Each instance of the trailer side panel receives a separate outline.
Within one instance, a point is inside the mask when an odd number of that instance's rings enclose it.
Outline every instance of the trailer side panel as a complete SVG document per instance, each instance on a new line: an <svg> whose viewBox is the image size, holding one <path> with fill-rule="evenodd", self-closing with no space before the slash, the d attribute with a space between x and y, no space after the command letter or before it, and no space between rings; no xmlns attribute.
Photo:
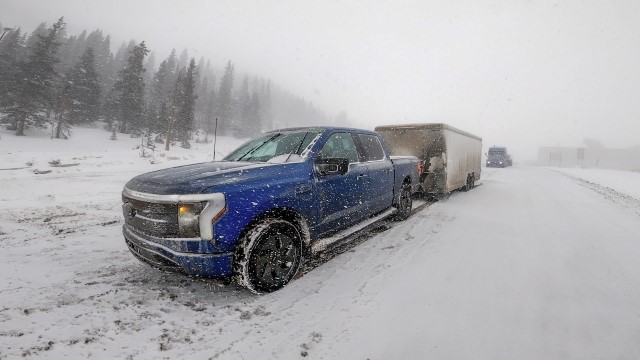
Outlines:
<svg viewBox="0 0 640 360"><path fill-rule="evenodd" d="M467 182L468 176L473 176L476 180L480 179L481 173L481 141L476 138L467 136L463 134L449 130L444 130L447 151L446 154L446 185L445 192L449 192L464 187Z"/></svg>

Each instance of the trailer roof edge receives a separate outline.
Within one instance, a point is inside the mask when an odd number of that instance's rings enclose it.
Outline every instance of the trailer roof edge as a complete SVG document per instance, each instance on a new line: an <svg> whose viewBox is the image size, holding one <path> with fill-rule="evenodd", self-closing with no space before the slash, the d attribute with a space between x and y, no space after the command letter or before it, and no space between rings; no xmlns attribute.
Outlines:
<svg viewBox="0 0 640 360"><path fill-rule="evenodd" d="M480 140L483 138L465 131L459 129L444 123L415 123L413 124L404 124L386 125L376 126L374 131L382 130L403 129L419 129L442 130L450 130L454 132Z"/></svg>

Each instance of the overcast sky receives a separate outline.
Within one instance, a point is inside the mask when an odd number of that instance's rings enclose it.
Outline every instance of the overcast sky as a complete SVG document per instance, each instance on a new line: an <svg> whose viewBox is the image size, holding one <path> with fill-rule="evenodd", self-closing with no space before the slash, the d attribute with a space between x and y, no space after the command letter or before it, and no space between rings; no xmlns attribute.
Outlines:
<svg viewBox="0 0 640 360"><path fill-rule="evenodd" d="M22 26L23 30L32 31L42 20L50 24L61 16L65 17L69 34L100 28L114 37L114 46L128 39L145 40L161 61L174 46L180 52L185 46L193 57L208 56L216 67L222 67L228 59L235 63L237 71L254 73L271 78L282 87L306 98L332 114L344 109L357 126L371 128L378 124L417 122L445 122L483 137L485 145L506 145L522 158L535 156L538 145L581 145L583 138L596 138L609 147L629 147L640 143L640 1L547 1L483 0L461 1L224 1L176 1L0 0L0 22L5 26Z"/></svg>

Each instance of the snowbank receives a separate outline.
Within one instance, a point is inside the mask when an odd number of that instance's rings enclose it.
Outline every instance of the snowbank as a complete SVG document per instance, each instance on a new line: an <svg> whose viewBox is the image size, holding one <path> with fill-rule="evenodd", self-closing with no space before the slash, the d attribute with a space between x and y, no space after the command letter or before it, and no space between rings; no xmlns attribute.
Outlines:
<svg viewBox="0 0 640 360"><path fill-rule="evenodd" d="M609 188L618 192L635 198L640 200L640 172L613 170L598 169L560 168L555 170L579 179L605 187Z"/></svg>

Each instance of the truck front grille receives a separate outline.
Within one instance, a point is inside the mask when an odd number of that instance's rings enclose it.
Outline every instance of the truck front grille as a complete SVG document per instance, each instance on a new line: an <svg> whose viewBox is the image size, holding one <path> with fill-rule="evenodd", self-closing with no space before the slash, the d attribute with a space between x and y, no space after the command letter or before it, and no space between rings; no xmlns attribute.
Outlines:
<svg viewBox="0 0 640 360"><path fill-rule="evenodd" d="M178 237L179 231L177 213L177 204L164 204L152 203L130 198L123 196L123 212L125 224L140 232L150 235L160 237Z"/></svg>

